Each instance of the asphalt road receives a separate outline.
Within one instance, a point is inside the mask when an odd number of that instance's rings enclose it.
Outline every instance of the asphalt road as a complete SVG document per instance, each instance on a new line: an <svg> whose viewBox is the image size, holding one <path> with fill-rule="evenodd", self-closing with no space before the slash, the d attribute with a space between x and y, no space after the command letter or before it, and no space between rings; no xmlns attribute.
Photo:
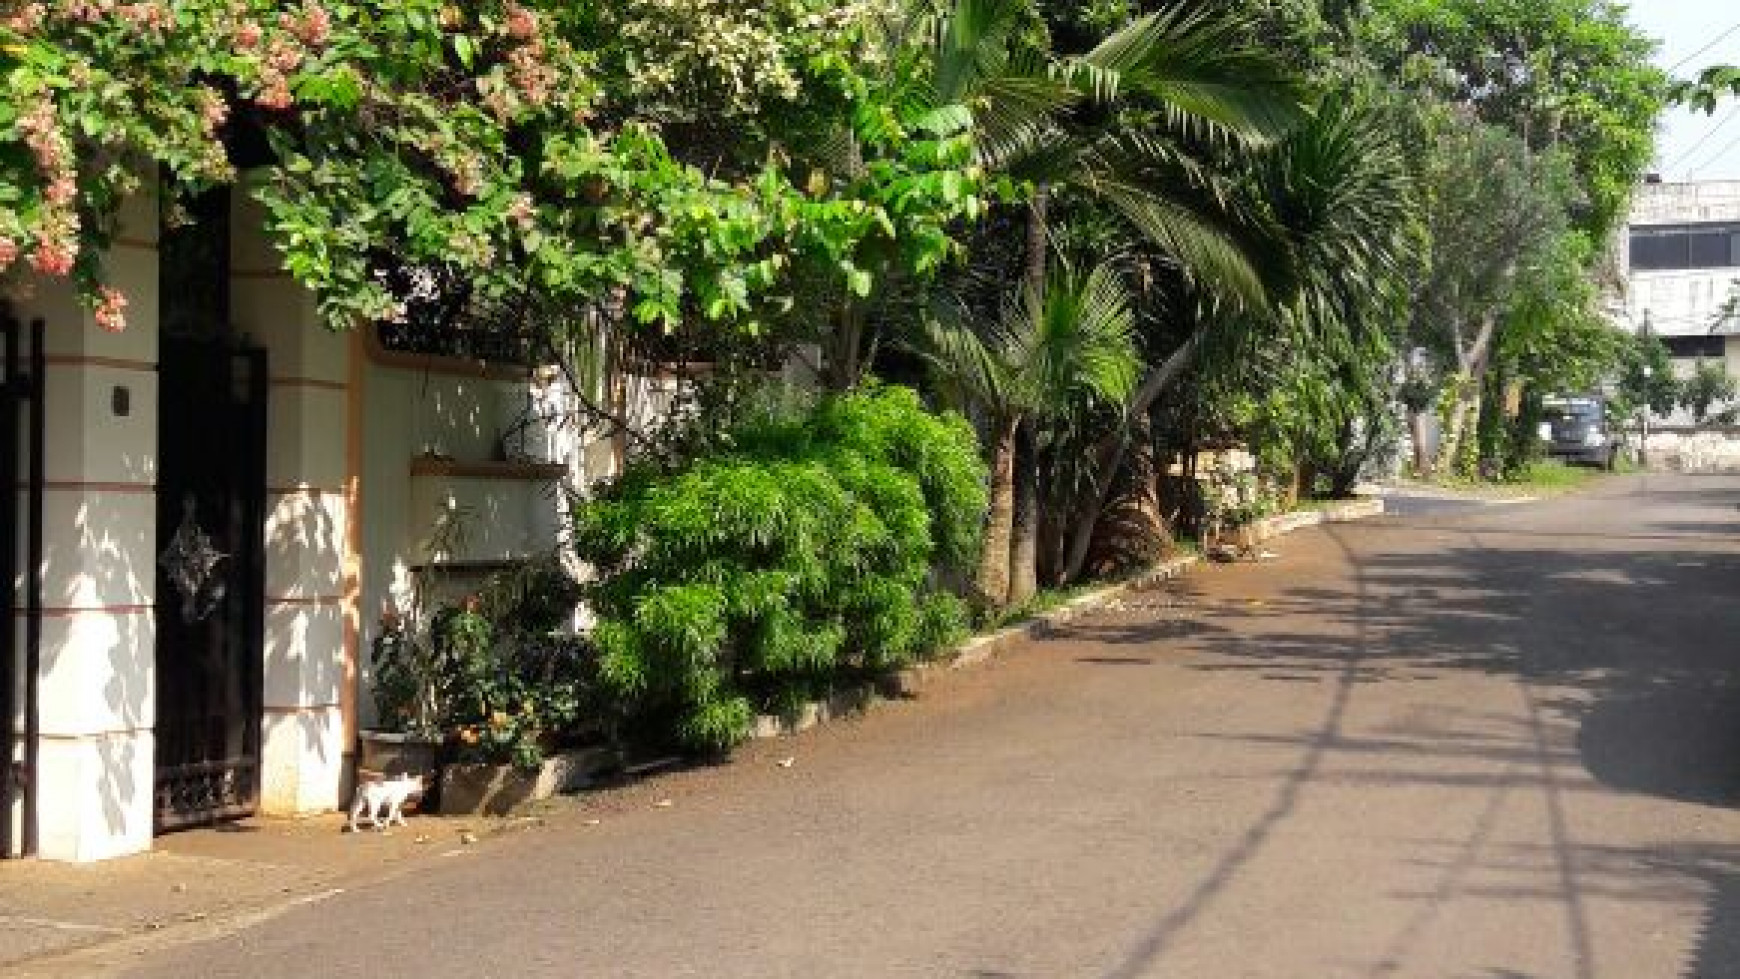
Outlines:
<svg viewBox="0 0 1740 979"><path fill-rule="evenodd" d="M749 750L733 765L678 774L588 803L588 809L419 873L306 905L212 942L174 947L132 964L137 977L441 976L1218 977L1740 977L1740 478L1622 476L1574 499L1409 516L1304 532L1279 542L1273 563L1211 568L1074 624L1053 637L844 726Z"/></svg>

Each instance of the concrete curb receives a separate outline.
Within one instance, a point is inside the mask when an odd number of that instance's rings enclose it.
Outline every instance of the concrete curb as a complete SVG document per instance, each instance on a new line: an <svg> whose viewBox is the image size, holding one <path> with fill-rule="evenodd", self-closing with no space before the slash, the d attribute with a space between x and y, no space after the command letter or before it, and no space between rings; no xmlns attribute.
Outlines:
<svg viewBox="0 0 1740 979"><path fill-rule="evenodd" d="M1128 594L1181 576L1203 560L1199 555L1189 554L1170 559L1116 582L1075 597L1063 605L993 633L972 637L955 650L953 654L900 670L868 686L835 695L824 701L809 702L793 716L759 715L755 721L749 739L760 740L794 735L839 718L864 712L876 697L899 699L914 697L933 676L990 662L1021 641L1043 637L1047 631ZM1263 519L1253 524L1255 540L1262 543L1303 528L1330 523L1345 523L1383 515L1386 503L1378 496L1335 504L1318 510L1300 510Z"/></svg>

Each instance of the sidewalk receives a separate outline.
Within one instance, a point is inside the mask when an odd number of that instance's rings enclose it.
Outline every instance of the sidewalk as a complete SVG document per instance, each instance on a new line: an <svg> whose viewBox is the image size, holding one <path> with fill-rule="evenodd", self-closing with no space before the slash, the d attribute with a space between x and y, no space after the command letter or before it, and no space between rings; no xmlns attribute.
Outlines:
<svg viewBox="0 0 1740 979"><path fill-rule="evenodd" d="M81 865L31 861L0 862L0 972L33 959L203 921L228 918L310 900L348 887L415 869L419 865L462 854L480 839L542 822L539 817L498 818L418 816L390 833L343 833L345 816L335 813L300 819L255 819L158 837L153 852L107 862Z"/></svg>

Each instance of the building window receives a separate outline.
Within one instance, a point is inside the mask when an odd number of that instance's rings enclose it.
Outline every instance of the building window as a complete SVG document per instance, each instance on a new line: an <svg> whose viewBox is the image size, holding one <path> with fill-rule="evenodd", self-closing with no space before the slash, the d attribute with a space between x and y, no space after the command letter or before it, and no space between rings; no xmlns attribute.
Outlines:
<svg viewBox="0 0 1740 979"><path fill-rule="evenodd" d="M1632 228L1630 239L1631 265L1634 270L1661 271L1727 268L1740 267L1740 224L1704 224L1700 225L1640 227Z"/></svg>
<svg viewBox="0 0 1740 979"><path fill-rule="evenodd" d="M1725 338L1721 336L1693 335L1695 336L1665 336L1660 338L1673 358L1723 358L1725 351Z"/></svg>

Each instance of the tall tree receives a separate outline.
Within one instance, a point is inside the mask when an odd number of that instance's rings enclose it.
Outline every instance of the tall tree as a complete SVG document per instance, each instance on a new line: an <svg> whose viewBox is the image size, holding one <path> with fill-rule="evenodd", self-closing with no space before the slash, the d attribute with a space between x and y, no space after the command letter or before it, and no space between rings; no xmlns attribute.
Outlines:
<svg viewBox="0 0 1740 979"><path fill-rule="evenodd" d="M1362 21L1362 43L1395 82L1468 109L1480 120L1509 130L1534 152L1562 147L1569 155L1579 192L1573 226L1600 242L1622 223L1631 194L1654 154L1654 125L1667 93L1668 79L1651 61L1656 44L1628 21L1625 6L1613 0L1371 0L1372 15Z"/></svg>
<svg viewBox="0 0 1740 979"><path fill-rule="evenodd" d="M1265 301L1265 284L1246 243L1233 234L1213 171L1195 157L1205 145L1250 150L1278 137L1303 115L1298 77L1255 45L1255 22L1247 16L1177 3L1132 19L1079 55L1059 56L1034 29L1033 7L1020 0L954 0L928 9L924 34L930 38L935 98L973 106L978 151L983 165L1027 187L1020 266L997 273L1043 293L1054 218L1077 201L1093 201L1209 290L1252 305ZM1019 602L1036 588L1038 477L1031 433L1017 433L1016 443L1030 448L1015 455L1022 517L1016 521L1012 597Z"/></svg>
<svg viewBox="0 0 1740 979"><path fill-rule="evenodd" d="M1414 286L1416 301L1411 305L1410 339L1431 349L1449 366L1448 416L1437 465L1456 461L1480 412L1485 381L1507 317L1520 297L1518 285L1530 268L1555 257L1552 252L1569 225L1566 204L1571 185L1565 159L1554 154L1537 154L1504 129L1451 118L1441 127L1428 155L1424 173L1425 223L1434 247Z"/></svg>
<svg viewBox="0 0 1740 979"><path fill-rule="evenodd" d="M1407 161L1387 111L1374 106L1332 99L1260 159L1248 178L1245 193L1264 203L1270 234L1276 239L1287 286L1267 305L1239 310L1203 297L1178 304L1169 313L1192 324L1175 348L1151 360L1125 411L1131 423L1146 417L1189 371L1204 348L1217 347L1229 361L1275 335L1291 335L1336 355L1366 349L1366 338L1385 329L1384 304L1395 292L1416 244L1413 214L1414 194ZM1063 569L1066 578L1077 577L1083 568L1095 528L1112 488L1108 479L1080 505ZM1121 464L1130 442L1129 425L1103 437L1095 448L1097 472L1109 475Z"/></svg>

